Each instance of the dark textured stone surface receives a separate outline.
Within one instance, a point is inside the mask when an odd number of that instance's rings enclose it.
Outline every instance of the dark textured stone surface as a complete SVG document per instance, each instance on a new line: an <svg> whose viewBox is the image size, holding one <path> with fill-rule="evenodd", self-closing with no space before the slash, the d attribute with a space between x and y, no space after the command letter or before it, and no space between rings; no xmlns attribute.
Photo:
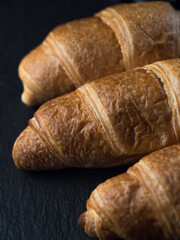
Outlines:
<svg viewBox="0 0 180 240"><path fill-rule="evenodd" d="M20 97L22 90L22 86L17 74L17 68L20 60L26 53L40 43L49 31L58 24L75 19L89 16L107 6L121 2L117 0L91 0L87 1L81 0L57 0L45 1L41 0L33 1L6 1L0 0L0 67L0 240L27 240L31 239L36 240L72 240L89 239L83 232L77 223L78 216L85 210L85 203L91 192L97 185L107 179L120 173L127 168L100 169L92 170L72 169L56 172L25 172L17 170L14 165L11 155L12 147L16 138L27 124L28 119L32 117L33 113L36 109L27 107L20 101ZM174 6L178 7L178 0L172 1Z"/></svg>

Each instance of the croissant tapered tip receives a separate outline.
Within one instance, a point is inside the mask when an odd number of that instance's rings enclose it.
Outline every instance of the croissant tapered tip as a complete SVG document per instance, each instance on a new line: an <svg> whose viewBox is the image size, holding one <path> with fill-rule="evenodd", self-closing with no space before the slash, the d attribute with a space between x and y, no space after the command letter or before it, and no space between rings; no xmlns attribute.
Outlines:
<svg viewBox="0 0 180 240"><path fill-rule="evenodd" d="M26 69L25 71L24 64L25 66L24 61L26 60L26 56L21 62L19 65L18 70L18 74L21 80L22 79L24 80L22 81L23 87L23 92L21 96L21 98L22 102L26 104L28 106L33 106L40 105L44 100L45 99L41 99L41 95L39 91L39 94L35 93L37 92L37 88L36 86L32 87L32 85L30 90L29 85L30 84L32 80L30 76L27 71ZM27 82L28 84L28 85L26 84Z"/></svg>
<svg viewBox="0 0 180 240"><path fill-rule="evenodd" d="M83 229L85 227L86 219L86 212L83 213L79 216L78 223Z"/></svg>
<svg viewBox="0 0 180 240"><path fill-rule="evenodd" d="M12 157L14 161L15 165L18 169L22 169L24 168L20 165L22 165L19 160L19 157L17 155L17 150L16 152L17 148L18 147L16 147L18 139L17 139L15 143L14 144L12 151Z"/></svg>
<svg viewBox="0 0 180 240"><path fill-rule="evenodd" d="M35 94L30 90L25 86L27 85L24 85L24 90L21 96L21 98L22 102L26 104L28 106L35 106L40 104L38 100L35 98Z"/></svg>
<svg viewBox="0 0 180 240"><path fill-rule="evenodd" d="M37 153L40 153L42 149L43 145L38 138L32 129L28 126L20 135L16 140L13 147L12 154L13 159L15 164L17 168L21 169L32 170L38 170L39 168L40 155Z"/></svg>
<svg viewBox="0 0 180 240"><path fill-rule="evenodd" d="M24 90L21 96L21 98L22 102L26 104L28 106L34 106L39 105L46 101L48 96L44 97L43 87L40 87L41 82L38 80L42 78L45 79L48 77L46 75L42 75L41 65L36 64L42 61L38 61L38 57L35 55L40 51L42 47L38 46L35 50L32 51L26 56L22 59L18 67L18 73L19 77L22 81L23 86Z"/></svg>
<svg viewBox="0 0 180 240"><path fill-rule="evenodd" d="M61 169L66 167L63 163L48 151L48 149L46 145L39 136L34 131L29 125L19 136L16 141L13 147L12 154L13 159L15 164L17 168L27 170L50 170Z"/></svg>
<svg viewBox="0 0 180 240"><path fill-rule="evenodd" d="M26 104L28 106L33 106L38 105L38 103L36 99L35 98L35 94L31 91L33 90L30 90L24 82L22 82L23 86L23 92L21 96L21 98L22 102ZM21 80L22 79L26 79L28 83L29 80L29 77L27 73L24 69L24 59L26 58L23 58L19 65L18 70L18 74Z"/></svg>
<svg viewBox="0 0 180 240"><path fill-rule="evenodd" d="M78 220L78 223L90 237L97 237L96 229L95 228L97 227L95 227L97 223L98 217L96 219L94 210L89 210L91 211L87 211L81 214Z"/></svg>

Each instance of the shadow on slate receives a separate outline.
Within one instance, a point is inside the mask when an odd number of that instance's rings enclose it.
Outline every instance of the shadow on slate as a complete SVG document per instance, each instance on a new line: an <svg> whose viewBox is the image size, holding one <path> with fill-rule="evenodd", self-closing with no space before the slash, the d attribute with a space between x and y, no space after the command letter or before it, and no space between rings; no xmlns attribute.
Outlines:
<svg viewBox="0 0 180 240"><path fill-rule="evenodd" d="M120 2L133 2L131 1L105 0L91 0L87 1L79 0L56 0L47 1L39 0L33 1L31 0L23 1L0 0L0 26L1 30L0 45L0 54L1 58L0 71L0 177L0 239L3 240L64 240L78 240L82 239L86 240L90 239L77 224L78 217L85 209L86 200L88 199L92 190L100 183L111 177L116 176L128 168L92 169L88 170L82 169L69 169L60 171L48 172L30 172L20 171L15 168L11 155L12 147L15 140L19 134L26 126L28 121L33 115L36 108L27 108L20 100L20 96L22 92L22 85L17 75L17 71L18 65L23 56L40 43L50 30L59 24L76 19L90 16L109 5L116 4ZM178 0L170 2L178 9Z"/></svg>

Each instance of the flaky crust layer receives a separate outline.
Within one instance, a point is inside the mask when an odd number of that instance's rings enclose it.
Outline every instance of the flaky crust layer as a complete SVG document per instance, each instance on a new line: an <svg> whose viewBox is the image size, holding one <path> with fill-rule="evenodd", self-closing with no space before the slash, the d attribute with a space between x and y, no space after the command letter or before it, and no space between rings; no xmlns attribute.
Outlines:
<svg viewBox="0 0 180 240"><path fill-rule="evenodd" d="M132 167L128 169L127 173L122 174L107 181L101 184L92 192L87 204L87 211L80 216L79 220L79 224L84 227L85 231L89 236L93 237L97 236L100 240L107 240L118 239L118 237L128 240L137 240L141 239L146 240L158 239L162 240L167 239L169 240L180 239L180 154L180 145L178 144L155 152L145 157Z"/></svg>
<svg viewBox="0 0 180 240"><path fill-rule="evenodd" d="M113 6L101 11L93 17L78 20L63 24L57 27L48 34L43 43L24 57L19 66L19 75L23 82L24 86L24 91L22 97L22 101L28 105L37 105L50 99L71 91L87 82L112 74L120 72L160 60L175 58L180 55L180 34L179 27L180 15L178 11L174 10L168 2L147 2L146 3L130 4L121 4Z"/></svg>
<svg viewBox="0 0 180 240"><path fill-rule="evenodd" d="M145 65L152 62L166 59L175 58L179 56L178 42L179 28L179 20L177 15L172 7L166 2L147 2L149 3L131 4L121 4L110 7L104 10L97 14L101 19L113 29L115 33L120 44L122 50L125 68L126 70L130 70L136 67Z"/></svg>
<svg viewBox="0 0 180 240"><path fill-rule="evenodd" d="M180 138L179 105L180 97L179 93L180 85L180 59L159 62L128 72L109 76L87 84L68 94L50 101L41 106L29 123L28 131L36 134L38 141L42 141L46 152L50 152L55 160L54 169L60 169L62 165L68 167L105 167L121 165L131 163L146 154L169 145L178 143ZM42 161L44 165L44 158L40 147L35 147L37 142L33 141L32 154L28 143L32 141L30 133L24 141L27 129L21 133L17 139L13 149L13 157L17 167L25 169L35 169L40 170L39 166ZM53 157L48 160L46 156L46 167L41 169L49 168L48 161L52 162ZM59 158L60 165L56 165Z"/></svg>

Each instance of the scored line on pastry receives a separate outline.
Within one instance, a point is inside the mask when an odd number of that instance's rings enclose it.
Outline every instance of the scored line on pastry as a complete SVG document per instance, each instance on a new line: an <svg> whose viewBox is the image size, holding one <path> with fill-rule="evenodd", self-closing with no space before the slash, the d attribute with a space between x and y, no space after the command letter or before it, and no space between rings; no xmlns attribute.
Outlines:
<svg viewBox="0 0 180 240"><path fill-rule="evenodd" d="M75 63L74 63L72 58L70 57L65 49L61 44L57 44L55 40L53 41L51 38L52 38L53 34L52 32L49 34L49 38L46 39L46 42L53 52L59 61L60 63L63 67L68 76L74 84L76 88L80 87L84 83L82 78L80 74L75 66ZM50 35L51 37L50 39Z"/></svg>
<svg viewBox="0 0 180 240"><path fill-rule="evenodd" d="M105 109L96 93L93 89L90 84L87 84L82 87L78 89L88 101L92 109L95 114L94 114L97 119L100 126L103 131L104 135L105 133L106 140L111 147L111 148L117 156L120 156L122 153L121 146L120 148L119 140L115 132L107 114Z"/></svg>

